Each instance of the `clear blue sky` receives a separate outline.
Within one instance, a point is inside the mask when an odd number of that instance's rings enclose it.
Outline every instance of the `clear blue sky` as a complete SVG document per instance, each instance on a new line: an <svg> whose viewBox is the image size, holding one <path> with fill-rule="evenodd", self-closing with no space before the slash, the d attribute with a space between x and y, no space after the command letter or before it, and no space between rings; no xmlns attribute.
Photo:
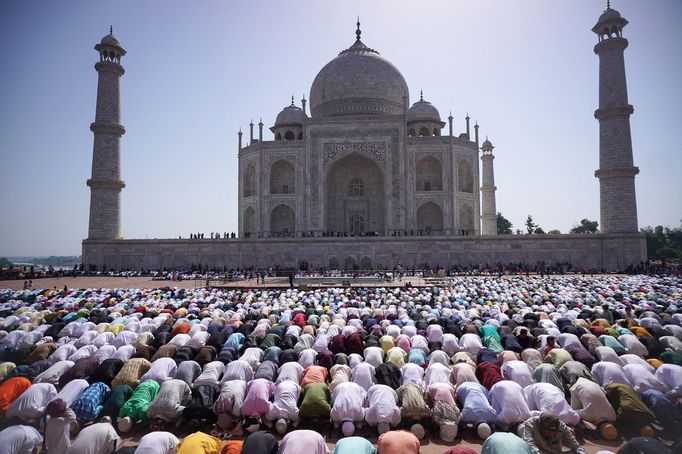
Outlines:
<svg viewBox="0 0 682 454"><path fill-rule="evenodd" d="M496 146L497 208L519 228L530 213L545 230L557 228L565 232L581 218L599 219L598 182L592 174L598 165L598 124L592 113L597 106L598 60L592 49L598 39L590 30L605 7L605 1L587 0L317 1L180 1L176 0L70 1L0 1L0 171L2 176L0 238L0 255L79 255L81 239L87 235L92 136L88 126L94 119L97 75L93 67L98 57L93 48L113 23L114 32L129 53L122 59L126 72L122 80L122 121L127 130L122 140L122 173L127 185L122 194L122 230L125 238L185 237L191 232L232 231L237 229L237 130L262 116L267 128L294 93L296 101L307 94L318 69L353 42L356 16L361 15L363 41L394 63L406 78L414 103L421 88L445 118L452 109L457 133L463 130L467 111ZM636 109L631 119L635 163L642 170L636 181L640 225L678 225L682 216L682 157L678 144L682 115L682 50L682 2L675 0L612 0L612 6L631 22L623 34L630 40L626 61L630 101Z"/></svg>

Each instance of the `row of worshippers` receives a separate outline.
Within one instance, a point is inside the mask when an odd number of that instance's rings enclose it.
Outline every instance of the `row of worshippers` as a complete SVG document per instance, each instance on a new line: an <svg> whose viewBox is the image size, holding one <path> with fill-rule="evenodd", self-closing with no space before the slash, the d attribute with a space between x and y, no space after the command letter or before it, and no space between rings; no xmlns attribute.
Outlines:
<svg viewBox="0 0 682 454"><path fill-rule="evenodd" d="M302 396L311 384L311 417L336 423L350 433L353 420L332 417L335 388L346 381L360 386L368 393L373 386L384 385L398 396L398 404L390 408L389 415L398 407L403 425L412 418L418 435L421 423L435 422L434 429L445 439L457 434L460 423L476 426L484 436L492 429L514 429L528 416L501 383L510 382L521 387L529 411L540 412L549 404L533 400L533 389L542 394L551 393L536 385L548 385L564 392L564 405L574 397L571 390L580 378L598 383L624 432L651 434L658 422L673 434L680 417L670 407L679 396L679 370L675 364L679 349L679 314L660 304L648 311L644 305L628 313L628 306L618 304L590 307L503 307L469 302L397 305L366 302L359 294L354 298L336 297L330 308L272 299L217 308L205 300L172 310L160 306L148 311L149 305L127 310L114 304L93 309L77 304L45 321L45 301L21 309L1 320L6 332L0 341L0 359L6 360L0 366L5 381L0 386L0 407L9 412L8 418L22 418L9 411L15 399L35 385L47 383L76 399L70 406L85 425L93 415L124 384L135 390L146 382L182 381L181 368L184 374L199 416L182 414L189 422L216 418L217 428L240 424L250 431L269 423L286 430L295 423L293 406L284 409L284 417L268 421L263 395L268 385L252 385L256 410L252 415L230 414L229 403L241 387L262 378L277 387L283 367L292 362L304 370L298 384ZM496 414L491 422L465 421L466 397L458 397L465 383L478 383L488 394L488 400ZM138 419L119 412L132 396L121 390L110 417L122 431L143 419L139 409L131 406ZM227 381L240 381L228 394L228 411L215 411L215 403L207 405ZM615 432L608 421L582 421L595 425L606 438ZM153 417L145 422L156 429L173 424L162 417ZM442 404L453 391L440 383L452 385L458 398L455 406ZM38 387L25 397L55 394L47 387ZM213 384L213 393L193 392L198 379L200 386ZM185 388L179 384L165 395L182 396ZM410 414L424 414L423 400L430 413L419 421ZM375 422L380 432L390 427L390 421ZM308 413L302 402L295 402L299 415ZM275 388L266 401L276 407ZM440 391L438 400L429 395L429 388ZM373 426L371 414L360 423ZM453 420L454 407L460 412L460 421ZM327 405L330 413L314 414ZM430 295L420 290L418 298ZM297 294L284 291L281 296Z"/></svg>

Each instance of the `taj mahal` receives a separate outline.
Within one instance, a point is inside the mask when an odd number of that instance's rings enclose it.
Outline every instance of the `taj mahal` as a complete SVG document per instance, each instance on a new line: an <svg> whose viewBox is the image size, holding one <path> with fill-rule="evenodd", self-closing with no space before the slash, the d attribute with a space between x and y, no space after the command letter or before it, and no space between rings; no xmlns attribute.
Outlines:
<svg viewBox="0 0 682 454"><path fill-rule="evenodd" d="M87 183L91 191L89 235L83 242L83 263L90 268L155 269L199 264L203 266L232 268L280 266L289 268L368 269L390 269L398 265L416 267L425 264L447 266L454 264L564 262L587 268L620 269L647 259L644 237L638 233L634 167L629 121L634 108L628 103L623 52L629 43L622 33L628 21L608 6L592 30L598 38L594 50L599 59L599 103L594 117L600 122L599 168L595 173L600 185L600 234L583 235L497 235L493 144L487 138L480 144L478 127L467 115L458 132L451 113L444 122L438 109L422 93L412 103L406 81L396 66L363 42L359 19L352 44L324 65L314 79L308 96L281 109L267 133L263 120L238 133L238 233L237 238L141 240L121 238L120 195L125 186L120 173L120 137L126 132L120 121L120 81L124 71L120 61L127 53L111 31L95 47L100 59L94 66L99 75L95 122L89 127L94 134L92 174Z"/></svg>

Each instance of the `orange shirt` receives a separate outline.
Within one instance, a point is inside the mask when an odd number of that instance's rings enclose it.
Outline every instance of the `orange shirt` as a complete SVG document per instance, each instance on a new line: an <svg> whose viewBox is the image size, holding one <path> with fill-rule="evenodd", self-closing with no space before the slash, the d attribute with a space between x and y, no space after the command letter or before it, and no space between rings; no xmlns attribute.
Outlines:
<svg viewBox="0 0 682 454"><path fill-rule="evenodd" d="M301 388L304 388L308 384L318 382L324 383L328 374L327 369L321 366L310 366L305 369L304 375L301 384Z"/></svg>
<svg viewBox="0 0 682 454"><path fill-rule="evenodd" d="M17 399L23 392L31 386L31 381L24 377L14 377L9 379L0 385L0 410L4 414L13 401Z"/></svg>
<svg viewBox="0 0 682 454"><path fill-rule="evenodd" d="M220 454L240 454L242 450L243 446L243 440L232 440L227 442L227 443L221 450Z"/></svg>

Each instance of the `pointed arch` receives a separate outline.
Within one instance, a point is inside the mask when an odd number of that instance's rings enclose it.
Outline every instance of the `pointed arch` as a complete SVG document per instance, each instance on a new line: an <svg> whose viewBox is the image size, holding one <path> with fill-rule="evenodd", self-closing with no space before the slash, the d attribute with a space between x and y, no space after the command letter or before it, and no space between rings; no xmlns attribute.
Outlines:
<svg viewBox="0 0 682 454"><path fill-rule="evenodd" d="M244 172L243 185L243 197L248 197L252 196L256 194L256 170L254 164L248 164Z"/></svg>
<svg viewBox="0 0 682 454"><path fill-rule="evenodd" d="M295 170L293 164L286 160L282 159L275 162L270 169L270 194L293 194L296 192L295 183Z"/></svg>
<svg viewBox="0 0 682 454"><path fill-rule="evenodd" d="M426 156L418 161L416 165L416 191L442 191L442 166L439 160L432 156Z"/></svg>
<svg viewBox="0 0 682 454"><path fill-rule="evenodd" d="M251 207L249 207L244 210L243 219L243 228L244 236L248 238L254 235L256 230L256 219L255 210Z"/></svg>
<svg viewBox="0 0 682 454"><path fill-rule="evenodd" d="M281 204L272 209L270 216L270 234L277 236L292 236L295 232L295 214L292 208L287 205Z"/></svg>
<svg viewBox="0 0 682 454"><path fill-rule="evenodd" d="M473 209L470 204L466 203L462 203L459 208L459 226L461 230L464 230L471 234L474 232L474 220Z"/></svg>
<svg viewBox="0 0 682 454"><path fill-rule="evenodd" d="M472 165L470 161L466 159L458 160L457 170L458 186L458 191L463 192L473 193L473 172Z"/></svg>
<svg viewBox="0 0 682 454"><path fill-rule="evenodd" d="M417 211L417 227L420 232L432 235L439 235L443 233L443 210L439 205L433 202L427 202L422 204Z"/></svg>

